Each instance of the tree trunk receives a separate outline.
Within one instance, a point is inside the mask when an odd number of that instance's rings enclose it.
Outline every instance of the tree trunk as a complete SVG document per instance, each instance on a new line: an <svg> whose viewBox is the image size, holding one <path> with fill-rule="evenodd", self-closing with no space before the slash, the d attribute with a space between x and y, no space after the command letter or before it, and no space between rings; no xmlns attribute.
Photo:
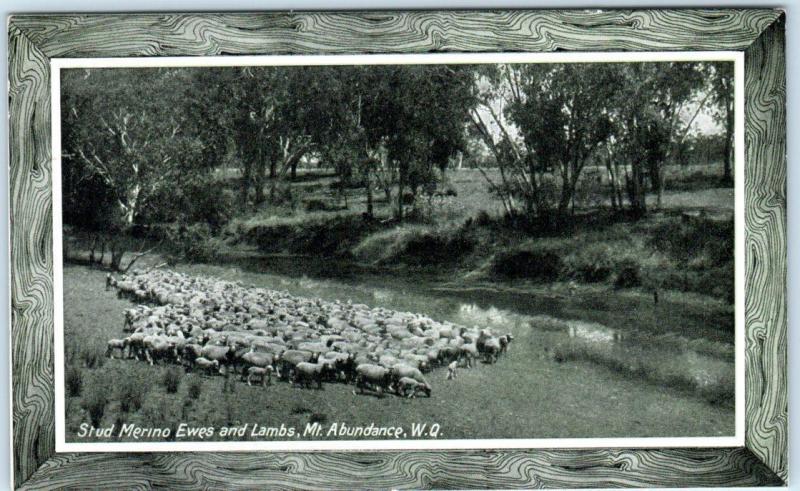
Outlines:
<svg viewBox="0 0 800 491"><path fill-rule="evenodd" d="M372 188L370 172L368 170L365 175L366 184L367 209L366 213L368 217L372 218L374 210L373 209L373 192Z"/></svg>
<svg viewBox="0 0 800 491"><path fill-rule="evenodd" d="M297 176L297 169L299 161L299 159L295 159L291 164L290 171L290 180L295 181Z"/></svg>
<svg viewBox="0 0 800 491"><path fill-rule="evenodd" d="M629 197L633 214L637 217L643 217L646 213L646 188L644 184L644 174L641 167L641 163L634 163L632 166L632 175L630 179L626 178Z"/></svg>
<svg viewBox="0 0 800 491"><path fill-rule="evenodd" d="M105 240L101 238L101 250L100 257L98 261L99 264L102 265L104 261L104 258L106 250L106 244Z"/></svg>
<svg viewBox="0 0 800 491"><path fill-rule="evenodd" d="M399 221L403 219L403 205L405 182L405 174L402 165L399 170L398 183L398 189L397 204L396 217Z"/></svg>
<svg viewBox="0 0 800 491"><path fill-rule="evenodd" d="M663 170L665 163L664 161L660 164L656 164L655 170L657 178L656 186L657 196L656 209L660 210L662 206L662 199L664 187L664 179Z"/></svg>
<svg viewBox="0 0 800 491"><path fill-rule="evenodd" d="M242 208L246 208L248 203L249 188L250 188L252 176L252 163L244 163L242 179L241 181L240 196L241 204Z"/></svg>
<svg viewBox="0 0 800 491"><path fill-rule="evenodd" d="M121 262L124 255L124 251L119 250L116 246L112 245L111 252L111 259L110 266L112 270L117 271L121 271Z"/></svg>
<svg viewBox="0 0 800 491"><path fill-rule="evenodd" d="M564 223L571 201L573 204L573 214L574 212L574 203L573 199L577 183L577 179L574 174L567 181L562 184L561 193L557 210L557 220L559 225Z"/></svg>
<svg viewBox="0 0 800 491"><path fill-rule="evenodd" d="M95 252L97 244L98 239L97 236L93 236L91 240L90 247L89 263L94 265L95 261Z"/></svg>
<svg viewBox="0 0 800 491"><path fill-rule="evenodd" d="M253 185L255 186L254 204L257 206L261 205L265 200L264 190L265 184L266 165L263 163L258 166L255 172L254 181Z"/></svg>
<svg viewBox="0 0 800 491"><path fill-rule="evenodd" d="M734 130L734 117L732 105L729 100L727 104L726 125L726 130L724 150L723 161L723 179L728 183L732 182L733 178L731 169L732 151L732 141Z"/></svg>

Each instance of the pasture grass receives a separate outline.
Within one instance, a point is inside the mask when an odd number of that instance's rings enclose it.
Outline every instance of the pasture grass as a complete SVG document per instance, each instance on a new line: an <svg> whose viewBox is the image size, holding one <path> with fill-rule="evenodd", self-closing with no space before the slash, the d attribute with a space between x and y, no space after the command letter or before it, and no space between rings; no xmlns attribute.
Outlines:
<svg viewBox="0 0 800 491"><path fill-rule="evenodd" d="M655 342L650 344L595 342L574 338L554 346L552 351L553 359L559 362L572 361L589 362L607 368L615 373L646 381L665 387L694 393L711 403L734 406L735 372L733 363L700 355L693 351L679 351L668 348L666 344Z"/></svg>

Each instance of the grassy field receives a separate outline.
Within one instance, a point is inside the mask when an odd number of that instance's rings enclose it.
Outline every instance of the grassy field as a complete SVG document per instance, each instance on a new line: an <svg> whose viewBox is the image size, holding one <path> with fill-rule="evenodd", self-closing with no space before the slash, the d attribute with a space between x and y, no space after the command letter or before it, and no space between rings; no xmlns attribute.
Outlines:
<svg viewBox="0 0 800 491"><path fill-rule="evenodd" d="M432 397L408 400L395 397L353 396L351 386L327 383L323 390L305 390L280 381L265 389L230 380L226 390L224 378L186 374L178 367L154 366L130 360L103 359L102 354L107 339L120 336L124 309L132 305L104 288L104 272L82 266L65 267L65 337L67 349L67 372L82 382L68 381L67 387L81 386L66 402L67 441L83 441L76 436L81 424L92 420L92 412L101 426L135 423L148 426L176 428L180 421L199 426L239 426L244 424L303 428L306 423L316 421L326 425L336 422L353 426L375 424L409 427L413 423L441 424L443 438L595 437L731 435L734 429L732 407L710 403L693 393L671 388L668 381L647 384L638 374L590 363L561 363L554 358L552 346L561 346L564 334L526 323L514 323L511 328L517 338L512 350L496 364L460 371L457 380L446 381L446 370L436 368L428 377L434 389ZM185 266L189 272L206 274L211 271L228 277L274 283L274 279L228 267ZM171 376L179 380L173 394L167 390ZM402 301L404 289L396 296Z"/></svg>

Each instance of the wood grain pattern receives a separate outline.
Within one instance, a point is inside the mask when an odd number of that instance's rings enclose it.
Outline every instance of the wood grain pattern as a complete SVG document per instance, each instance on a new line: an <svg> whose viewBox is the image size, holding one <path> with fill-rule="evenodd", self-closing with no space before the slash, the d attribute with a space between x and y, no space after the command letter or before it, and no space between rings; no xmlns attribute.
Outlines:
<svg viewBox="0 0 800 491"><path fill-rule="evenodd" d="M174 489L284 487L309 488L468 488L777 485L786 477L786 339L785 76L781 12L772 10L703 10L575 11L318 13L85 15L16 16L9 27L11 178L12 366L15 484L28 489L154 487ZM54 454L53 373L53 312L51 223L49 59L54 57L191 56L230 54L421 52L442 51L536 51L597 50L747 50L747 180L747 448L663 450L579 450L561 451L241 454L223 453L124 454Z"/></svg>
<svg viewBox="0 0 800 491"><path fill-rule="evenodd" d="M745 130L746 171L745 175L746 215L746 291L758 293L746 295L746 445L783 479L787 479L788 399L787 368L786 225L786 122L785 43L784 18L781 18L745 51Z"/></svg>
<svg viewBox="0 0 800 491"><path fill-rule="evenodd" d="M780 485L780 480L747 450L743 449L691 450L610 451L606 450L513 452L463 452L459 453L427 452L330 454L326 453L287 454L253 453L192 454L188 453L156 454L86 454L58 455L46 463L22 488L31 490L61 488L83 483L102 489L137 489L160 488L175 490L204 488L217 489L249 489L267 487L271 489L386 489L395 488L466 489L470 488L493 489L615 487L751 486Z"/></svg>
<svg viewBox="0 0 800 491"><path fill-rule="evenodd" d="M762 9L721 10L696 10L600 11L594 10L462 12L447 12L303 13L216 14L212 15L167 14L99 16L22 16L14 18L14 23L22 29L35 45L52 57L189 56L236 54L323 53L364 53L454 51L657 50L700 50L745 49L779 14L775 11Z"/></svg>
<svg viewBox="0 0 800 491"><path fill-rule="evenodd" d="M49 72L43 68L47 66L47 58L12 26L9 43L9 74L10 92L9 106L11 115L9 129L10 151L11 253L11 287L12 418L15 479L29 475L54 452L53 374L53 315L51 182Z"/></svg>

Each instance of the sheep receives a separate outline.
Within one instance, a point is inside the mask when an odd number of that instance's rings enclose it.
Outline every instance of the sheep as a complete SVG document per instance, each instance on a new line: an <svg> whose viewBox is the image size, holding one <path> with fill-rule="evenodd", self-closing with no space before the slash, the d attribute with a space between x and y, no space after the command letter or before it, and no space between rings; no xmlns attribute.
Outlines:
<svg viewBox="0 0 800 491"><path fill-rule="evenodd" d="M451 380L456 378L456 371L458 366L458 362L457 360L452 362L448 365L448 369L447 380Z"/></svg>
<svg viewBox="0 0 800 491"><path fill-rule="evenodd" d="M473 360L479 356L477 345L469 343L463 345L458 348L458 358L467 368L471 368Z"/></svg>
<svg viewBox="0 0 800 491"><path fill-rule="evenodd" d="M201 358L216 362L220 370L241 369L242 378L253 368L272 366L279 377L292 377L299 363L320 365L320 380L356 381L362 391L367 388L382 391L402 379L404 370L416 370L412 379L436 365L462 361L469 367L475 358L482 355L490 362L496 361L498 355L507 351L512 335L495 337L487 329L469 328L448 322L436 322L426 316L345 302L297 298L287 293L242 286L238 283L189 276L164 270L122 274L116 285L118 290L129 293L138 300L162 304L155 307L138 306L127 311L123 330L136 331L122 342L128 357L144 358L153 363L166 360L194 365L194 360ZM381 375L399 365L397 372L388 382L357 370L360 365L381 365ZM156 348L169 345L159 352Z"/></svg>
<svg viewBox="0 0 800 491"><path fill-rule="evenodd" d="M244 379L246 371L247 373L250 367L256 367L265 368L274 364L275 357L268 353L260 353L252 351L249 351L241 356L242 368L242 378Z"/></svg>
<svg viewBox="0 0 800 491"><path fill-rule="evenodd" d="M324 377L326 372L332 368L330 364L324 360L320 360L318 363L301 362L296 365L294 371L293 382L300 385L302 387L311 387L311 382L316 382L318 389L322 389L322 380Z"/></svg>
<svg viewBox="0 0 800 491"><path fill-rule="evenodd" d="M398 363L392 367L392 379L396 381L404 377L411 378L421 383L427 384L427 381L420 370L416 368L402 363Z"/></svg>
<svg viewBox="0 0 800 491"><path fill-rule="evenodd" d="M490 337L485 339L482 352L487 363L496 363L501 348L500 341L494 337Z"/></svg>
<svg viewBox="0 0 800 491"><path fill-rule="evenodd" d="M266 367L252 366L247 369L247 383L249 387L254 379L259 379L261 384L265 387L271 383L271 375L274 370L272 366L270 365Z"/></svg>
<svg viewBox="0 0 800 491"><path fill-rule="evenodd" d="M316 362L314 353L308 351L294 350L285 350L279 357L277 361L277 372L279 378L286 378L290 377L296 366L298 364L302 362Z"/></svg>
<svg viewBox="0 0 800 491"><path fill-rule="evenodd" d="M196 366L205 372L213 375L214 373L219 372L220 368L220 364L218 360L210 360L204 357L200 357L194 360L195 366Z"/></svg>
<svg viewBox="0 0 800 491"><path fill-rule="evenodd" d="M186 365L191 365L198 358L202 356L202 348L199 344L193 343L188 343L183 346L180 352L181 356L181 362Z"/></svg>
<svg viewBox="0 0 800 491"><path fill-rule="evenodd" d="M210 345L206 344L201 350L201 356L210 360L214 360L221 364L225 364L226 365L232 361L236 351L233 346L224 346Z"/></svg>
<svg viewBox="0 0 800 491"><path fill-rule="evenodd" d="M508 334L503 335L498 338L500 345L500 353L506 353L509 345L514 339L513 335L510 333L506 333Z"/></svg>
<svg viewBox="0 0 800 491"><path fill-rule="evenodd" d="M421 383L412 378L407 377L403 377L398 380L396 387L397 394L409 398L414 398L419 391L423 392L429 397L431 397L432 388L426 383Z"/></svg>
<svg viewBox="0 0 800 491"><path fill-rule="evenodd" d="M169 361L170 359L177 360L178 356L177 350L174 344L170 343L167 339L161 336L149 336L144 339L145 353L145 357L152 367L156 361L163 360Z"/></svg>
<svg viewBox="0 0 800 491"><path fill-rule="evenodd" d="M390 390L392 382L392 369L383 367L379 365L369 364L361 364L356 367L356 385L362 395L365 389L371 389L377 391L380 395L385 390Z"/></svg>
<svg viewBox="0 0 800 491"><path fill-rule="evenodd" d="M123 358L125 357L125 352L127 345L126 341L123 339L112 339L108 341L105 356L109 358L113 357L114 352L119 351Z"/></svg>

